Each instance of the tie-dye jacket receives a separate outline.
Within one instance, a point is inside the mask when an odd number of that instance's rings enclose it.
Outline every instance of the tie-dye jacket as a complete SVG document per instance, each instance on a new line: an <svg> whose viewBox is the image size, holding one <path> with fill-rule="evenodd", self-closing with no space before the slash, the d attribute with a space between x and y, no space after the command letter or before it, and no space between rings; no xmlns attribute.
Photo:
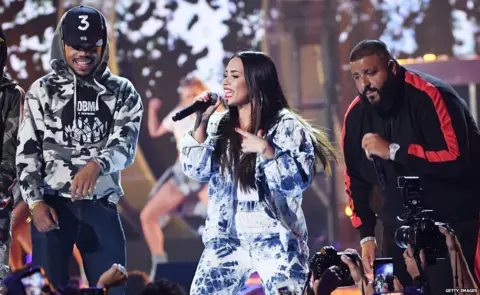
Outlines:
<svg viewBox="0 0 480 295"><path fill-rule="evenodd" d="M255 175L257 189L261 201L265 203L275 218L281 222L282 226L279 233L282 244L287 248L289 240L294 239L298 240L303 251L308 253L307 240L307 227L301 206L302 202L302 192L311 184L315 163L315 155L311 137L309 136L306 127L296 117L287 110L282 110L276 124L266 132L265 138L275 150L275 155L273 159L263 159L258 155L256 163L256 171ZM207 130L207 140L203 143L199 143L192 137L192 130L184 136L181 141L182 146L180 160L185 174L199 182L209 182L209 194L208 215L203 235L203 241L206 245L213 238L229 236L234 218L234 201L235 187L233 177L229 174L222 174L219 161L213 154L218 137L215 137L218 123L209 123Z"/></svg>
<svg viewBox="0 0 480 295"><path fill-rule="evenodd" d="M26 95L24 109L24 118L20 126L16 160L18 179L22 196L29 205L36 201L42 200L44 193L57 192L64 197L70 197L70 187L76 173L90 161L95 161L100 164L101 170L93 194L87 200L94 196L107 198L115 204L124 193L121 185L120 172L134 161L143 109L141 98L130 81L112 74L107 68L109 47L108 40L104 40L104 46L100 63L89 78L80 79L67 64L61 37L62 19L57 26L52 43L51 54L51 65L54 71L44 76L33 83ZM76 123L77 106L77 96L80 91L88 91L86 95L91 95L96 102L96 111L99 111L99 106L109 111L112 119L110 123L104 123L101 118L96 117L95 125L85 125L81 122ZM73 126L63 126L62 119L66 116L74 116ZM72 111L66 106L73 101L73 115L64 113ZM106 135L97 141L92 139L99 134Z"/></svg>

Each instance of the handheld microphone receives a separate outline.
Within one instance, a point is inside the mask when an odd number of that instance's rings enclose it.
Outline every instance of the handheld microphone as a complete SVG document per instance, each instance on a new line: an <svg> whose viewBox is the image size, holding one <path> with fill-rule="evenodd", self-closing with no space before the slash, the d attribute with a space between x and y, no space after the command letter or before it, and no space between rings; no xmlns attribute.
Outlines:
<svg viewBox="0 0 480 295"><path fill-rule="evenodd" d="M370 156L373 162L374 167L382 189L386 189L387 185L387 181L385 169L381 162L379 157L377 156Z"/></svg>
<svg viewBox="0 0 480 295"><path fill-rule="evenodd" d="M209 93L210 99L210 100L206 102L202 101L197 101L185 108L176 113L172 118L173 121L177 121L181 120L198 111L205 111L208 107L216 104L218 99L221 99L220 95L219 95L215 93Z"/></svg>

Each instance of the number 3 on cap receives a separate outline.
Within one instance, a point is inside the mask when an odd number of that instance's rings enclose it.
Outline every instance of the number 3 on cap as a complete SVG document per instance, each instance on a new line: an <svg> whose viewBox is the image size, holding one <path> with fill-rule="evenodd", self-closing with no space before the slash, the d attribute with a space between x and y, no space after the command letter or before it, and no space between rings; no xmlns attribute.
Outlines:
<svg viewBox="0 0 480 295"><path fill-rule="evenodd" d="M79 29L83 31L87 30L88 29L90 25L88 21L87 22L88 16L89 15L81 15L80 14L79 19L81 19L80 23L84 26L78 26L78 30Z"/></svg>

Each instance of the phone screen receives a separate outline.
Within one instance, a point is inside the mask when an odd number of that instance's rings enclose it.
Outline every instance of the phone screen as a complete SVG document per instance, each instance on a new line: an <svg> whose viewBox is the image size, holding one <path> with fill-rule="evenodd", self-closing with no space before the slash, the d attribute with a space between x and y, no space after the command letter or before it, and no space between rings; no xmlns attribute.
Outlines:
<svg viewBox="0 0 480 295"><path fill-rule="evenodd" d="M375 293L389 292L394 291L394 264L392 258L378 258L374 260L374 287Z"/></svg>
<svg viewBox="0 0 480 295"><path fill-rule="evenodd" d="M40 271L36 271L20 279L24 288L25 292L26 295L42 295L43 291L43 289L46 285L47 284L45 279L43 275Z"/></svg>

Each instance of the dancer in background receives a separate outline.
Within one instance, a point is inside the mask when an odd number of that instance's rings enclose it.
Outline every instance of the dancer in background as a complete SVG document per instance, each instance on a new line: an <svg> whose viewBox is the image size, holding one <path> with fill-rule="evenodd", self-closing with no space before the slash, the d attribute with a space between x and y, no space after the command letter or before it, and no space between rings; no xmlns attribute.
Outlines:
<svg viewBox="0 0 480 295"><path fill-rule="evenodd" d="M333 147L324 134L313 128L290 109L279 82L275 65L269 57L259 52L242 52L234 56L228 63L223 84L228 113L223 116L217 128L212 128L215 124L210 124L211 116L220 102L200 114L199 126L182 137L180 159L185 173L196 180L209 183L208 216L203 234L205 249L200 260L192 285L190 294L237 294L242 288L251 273L257 271L262 280L265 295L278 294L281 288L300 295L307 278L308 264L307 228L302 208L302 193L310 184L318 168L323 168L326 173L330 172L329 158L334 154ZM196 101L210 101L210 93L197 96Z"/></svg>
<svg viewBox="0 0 480 295"><path fill-rule="evenodd" d="M164 238L162 228L159 223L159 219L166 216L170 212L179 206L185 201L187 196L194 194L198 194L199 199L207 206L208 194L208 187L186 176L182 171L180 162L177 160L159 179L150 193L150 199L142 211L140 217L144 234L152 256L152 265L150 275L150 279L154 281L157 264L167 263L168 259L164 246ZM157 116L162 103L160 99L155 98L150 100L148 114L148 129L150 136L155 138L160 137L168 133L173 133L177 146L178 151L180 152L180 140L186 132L192 129L195 123L195 114L175 123L172 118L177 112L191 104L195 96L208 89L202 81L194 77L193 78L185 79L180 82L180 100L177 106L160 123Z"/></svg>

